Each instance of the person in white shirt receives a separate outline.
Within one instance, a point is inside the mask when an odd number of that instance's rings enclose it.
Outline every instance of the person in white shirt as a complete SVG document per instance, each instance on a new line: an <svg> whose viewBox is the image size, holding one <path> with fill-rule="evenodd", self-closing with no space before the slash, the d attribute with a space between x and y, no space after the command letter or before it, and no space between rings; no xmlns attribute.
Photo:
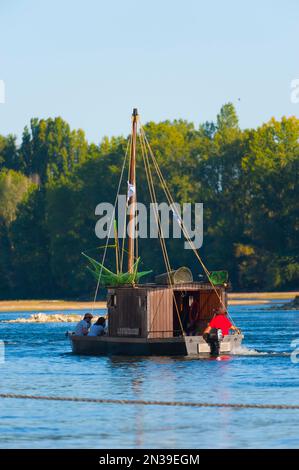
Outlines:
<svg viewBox="0 0 299 470"><path fill-rule="evenodd" d="M79 322L76 326L75 331L75 335L78 336L84 336L88 335L89 330L91 325L91 320L93 317L93 315L89 313L86 313L84 316L83 320L79 321Z"/></svg>
<svg viewBox="0 0 299 470"><path fill-rule="evenodd" d="M92 325L88 334L88 336L101 336L105 334L106 333L105 329L106 321L104 317L99 317L97 321Z"/></svg>

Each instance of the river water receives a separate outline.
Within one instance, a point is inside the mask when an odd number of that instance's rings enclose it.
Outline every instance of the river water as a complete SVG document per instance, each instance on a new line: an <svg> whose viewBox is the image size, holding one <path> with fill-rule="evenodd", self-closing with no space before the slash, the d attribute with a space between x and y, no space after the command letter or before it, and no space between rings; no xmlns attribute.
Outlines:
<svg viewBox="0 0 299 470"><path fill-rule="evenodd" d="M272 310L260 306L231 306L230 311L235 321L245 334L244 346L238 355L220 360L157 357L153 358L133 358L81 357L70 354L70 345L64 334L73 324L58 323L38 324L6 323L2 320L27 317L34 312L0 313L0 340L5 340L5 361L0 364L0 393L6 393L123 399L194 401L202 401L214 403L299 404L299 365L291 361L293 348L291 342L299 338L299 312ZM230 448L299 448L299 411L279 410L196 408L130 405L106 405L82 403L40 401L17 399L0 399L0 448Z"/></svg>

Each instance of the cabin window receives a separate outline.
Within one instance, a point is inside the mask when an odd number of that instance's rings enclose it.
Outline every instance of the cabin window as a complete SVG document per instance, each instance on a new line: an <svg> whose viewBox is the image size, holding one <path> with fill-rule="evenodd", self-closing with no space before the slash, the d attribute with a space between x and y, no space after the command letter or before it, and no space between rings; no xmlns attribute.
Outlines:
<svg viewBox="0 0 299 470"><path fill-rule="evenodd" d="M110 298L110 305L111 307L115 307L117 304L117 298L116 294L112 294Z"/></svg>

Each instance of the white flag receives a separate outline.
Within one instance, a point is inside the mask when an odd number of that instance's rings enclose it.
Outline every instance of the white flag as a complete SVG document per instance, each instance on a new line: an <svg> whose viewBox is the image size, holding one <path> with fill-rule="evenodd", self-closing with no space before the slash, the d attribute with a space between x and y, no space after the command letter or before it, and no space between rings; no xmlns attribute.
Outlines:
<svg viewBox="0 0 299 470"><path fill-rule="evenodd" d="M127 200L129 201L131 197L135 194L135 186L129 182L128 181L128 185Z"/></svg>

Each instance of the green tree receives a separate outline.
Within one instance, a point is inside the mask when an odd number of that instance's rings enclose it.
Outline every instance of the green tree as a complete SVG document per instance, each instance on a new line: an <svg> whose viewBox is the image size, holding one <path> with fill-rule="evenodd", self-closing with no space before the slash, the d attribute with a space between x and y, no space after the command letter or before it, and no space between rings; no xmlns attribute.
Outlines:
<svg viewBox="0 0 299 470"><path fill-rule="evenodd" d="M0 174L0 219L6 226L10 225L15 218L18 205L23 199L25 195L28 191L32 184L30 180L27 177L20 173L12 170L5 171L3 170Z"/></svg>
<svg viewBox="0 0 299 470"><path fill-rule="evenodd" d="M249 242L254 252L243 260L242 275L244 279L252 278L257 275L254 268L258 263L260 274L257 278L259 285L265 288L284 288L288 286L294 288L298 284L299 260L299 239L298 235L299 227L299 191L298 187L299 169L299 119L292 117L277 121L273 119L268 123L251 132L248 151L243 158L243 166L246 177L246 191L244 195L244 203L247 216L245 229ZM247 269L252 261L253 269Z"/></svg>
<svg viewBox="0 0 299 470"><path fill-rule="evenodd" d="M46 183L49 179L56 179L63 175L70 174L75 167L86 159L88 151L88 144L85 138L84 132L80 129L71 131L69 126L62 118L58 117L59 118L43 120L33 119L31 121L30 132L26 126L23 134L23 138L20 150L20 158L24 165L24 170L27 175L37 175L42 184Z"/></svg>
<svg viewBox="0 0 299 470"><path fill-rule="evenodd" d="M217 128L220 132L224 130L231 129L238 129L239 127L238 117L234 106L232 103L228 103L223 106L222 107L218 115L217 116Z"/></svg>
<svg viewBox="0 0 299 470"><path fill-rule="evenodd" d="M18 153L16 143L16 136L12 135L9 135L6 137L0 135L0 169L11 169L17 171L23 170L18 157Z"/></svg>
<svg viewBox="0 0 299 470"><path fill-rule="evenodd" d="M50 259L49 238L45 216L45 191L33 186L17 209L17 216L10 228L10 237L13 250L13 258L12 262L13 266L15 290L21 298L47 298L55 296L55 280L52 275Z"/></svg>

